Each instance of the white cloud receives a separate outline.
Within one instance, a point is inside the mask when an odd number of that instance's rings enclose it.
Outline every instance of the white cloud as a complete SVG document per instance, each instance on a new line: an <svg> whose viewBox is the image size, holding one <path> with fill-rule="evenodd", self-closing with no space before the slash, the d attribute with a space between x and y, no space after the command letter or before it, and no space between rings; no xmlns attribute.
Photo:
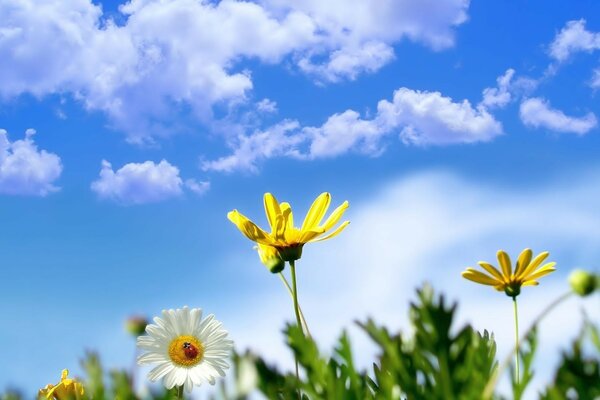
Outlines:
<svg viewBox="0 0 600 400"><path fill-rule="evenodd" d="M237 137L235 142L232 146L234 149L232 154L212 161L204 161L202 164L202 169L226 172L231 172L235 170L242 170L250 172L257 172L257 167L256 162L275 157L287 156L299 158L303 157L301 153L297 148L304 140L304 136L298 133L299 123L296 121L284 121L264 130L259 130L249 135L242 134Z"/></svg>
<svg viewBox="0 0 600 400"><path fill-rule="evenodd" d="M231 144L233 154L214 161L207 161L202 164L205 170L229 171L238 170L257 171L257 162L270 158L286 156L302 159L312 159L334 157L352 151L375 156L383 152L385 148L384 139L397 133L406 144L425 145L443 145L482 142L488 141L503 133L501 124L483 107L473 107L467 99L457 103L438 92L424 92L403 88L394 92L392 101L384 100L379 101L376 115L370 119L364 119L357 111L351 110L333 114L319 127L301 127L297 121L285 121L270 128L247 135L241 134Z"/></svg>
<svg viewBox="0 0 600 400"><path fill-rule="evenodd" d="M558 132L567 133L573 133L582 135L588 132L597 126L597 120L595 115L591 112L581 117L572 117L565 115L562 111L552 108L547 100L540 98L529 98L522 102L520 108L520 117L523 123L527 126L537 128L544 128Z"/></svg>
<svg viewBox="0 0 600 400"><path fill-rule="evenodd" d="M586 22L584 19L568 21L566 25L556 36L550 46L549 52L551 57L560 62L566 61L574 54L580 52L591 52L600 49L600 33L596 33L586 30L585 26Z"/></svg>
<svg viewBox="0 0 600 400"><path fill-rule="evenodd" d="M369 315L393 329L407 330L408 301L415 299L414 288L427 280L451 299L459 299L459 324L470 320L478 330L488 329L494 332L498 345L498 356L504 358L509 352L514 340L511 300L503 294L465 280L459 274L468 266L474 266L480 259L495 262L496 251L501 248L513 255L530 246L536 253L549 249L551 260L557 261L557 272L541 279L539 287L525 288L519 298L521 329L525 329L543 307L567 290L566 275L575 267L596 265L600 254L600 217L596 200L600 194L598 185L589 184L600 180L600 170L577 174L577 179L555 179L545 186L532 187L527 191L476 182L445 172L429 172L410 175L387 184L379 190L352 201L347 217L352 223L342 234L329 241L306 246L298 266L301 303L312 332L324 350L328 350L343 327L351 327L355 319L363 320ZM273 285L265 285L258 298L249 299L245 309L239 309L239 301L226 313L220 312L235 337L238 348L252 347L289 370L293 369L293 362L281 339L280 329L286 321L293 321L292 307L274 276ZM540 346L534 367L536 371L533 386L528 389L528 395L533 396L540 385L551 380L550 370L559 356L559 348L565 348L581 324L580 306L585 304L591 318L600 319L597 297L586 300L575 299L559 308L542 324ZM370 369L375 351L364 333L351 329L359 366ZM252 309L262 309L268 323L254 325ZM249 250L245 253L248 260L256 263L257 274L264 273L256 255ZM334 198L332 206L346 199Z"/></svg>
<svg viewBox="0 0 600 400"><path fill-rule="evenodd" d="M255 104L258 111L265 113L276 113L277 111L277 103L267 98L265 98Z"/></svg>
<svg viewBox="0 0 600 400"><path fill-rule="evenodd" d="M112 200L122 204L140 204L158 202L181 195L183 182L179 175L179 169L162 159L157 165L151 161L140 163L128 163L115 172L108 161L103 159L99 179L92 183L91 188L100 198Z"/></svg>
<svg viewBox="0 0 600 400"><path fill-rule="evenodd" d="M507 105L511 100L511 94L509 89L510 87L511 81L515 73L515 70L511 68L506 71L505 74L497 78L497 88L487 88L483 90L483 99L480 105L490 108L501 108Z"/></svg>
<svg viewBox="0 0 600 400"><path fill-rule="evenodd" d="M469 143L489 141L502 133L502 125L483 108L473 108L468 100L456 102L438 92L424 92L401 88L394 93L393 101L381 100L378 105L378 114L377 118L381 124L390 128L400 128L402 139L406 142L421 145L441 145L459 143Z"/></svg>
<svg viewBox="0 0 600 400"><path fill-rule="evenodd" d="M39 97L53 93L71 94L91 110L99 110L107 115L112 126L127 133L129 141L143 143L178 129L174 116L184 108L200 122L211 121L213 108L245 102L253 84L250 73L240 68L243 60L258 60L264 63L278 63L285 59L314 67L313 73L323 75L323 80L354 79L359 73L377 70L393 57L392 45L405 38L422 43L437 50L454 45L454 28L467 19L468 0L422 0L384 1L373 8L369 0L353 0L351 5L344 1L265 1L258 3L230 0L215 2L195 0L133 0L119 7L125 21L120 26L103 16L101 8L88 0L49 0L42 4L33 0L8 0L0 4L0 53L4 68L0 69L0 97L11 98L29 92ZM322 67L319 59L329 59Z"/></svg>
<svg viewBox="0 0 600 400"><path fill-rule="evenodd" d="M299 61L299 68L308 74L315 75L317 80L321 81L336 82L346 79L354 80L362 73L371 73L375 72L394 58L394 53L393 48L384 43L378 42L368 42L357 48L353 47L345 47L331 53L327 62L320 64L314 64L310 58L304 58Z"/></svg>
<svg viewBox="0 0 600 400"><path fill-rule="evenodd" d="M185 182L185 187L197 195L200 196L204 195L210 188L210 182L206 181L200 181L200 182L193 179L187 179Z"/></svg>
<svg viewBox="0 0 600 400"><path fill-rule="evenodd" d="M28 129L25 133L25 138L21 140L9 141L6 130L0 129L0 193L12 195L22 195L45 196L60 189L53 184L61 176L62 166L60 157L54 153L50 153L45 150L38 150L33 138L36 132L32 129Z"/></svg>

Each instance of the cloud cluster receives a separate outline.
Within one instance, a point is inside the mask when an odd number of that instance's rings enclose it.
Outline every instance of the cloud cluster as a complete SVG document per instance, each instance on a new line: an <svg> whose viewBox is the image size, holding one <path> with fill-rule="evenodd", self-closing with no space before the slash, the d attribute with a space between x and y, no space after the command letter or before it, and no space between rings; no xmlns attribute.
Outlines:
<svg viewBox="0 0 600 400"><path fill-rule="evenodd" d="M434 49L441 49L454 45L454 28L467 19L468 0L437 0L434 5L419 0L383 1L375 8L366 0L320 2L316 1L266 0L258 3L234 0L211 2L196 0L133 0L120 6L123 23L104 18L101 7L88 0L50 0L41 4L33 0L7 0L0 3L0 57L4 66L0 71L0 98L11 98L27 92L39 97L52 93L69 93L82 102L87 109L105 112L114 128L127 132L129 142L146 142L157 136L166 135L174 128L173 114L185 109L198 121L210 119L216 107L243 102L253 85L250 73L244 69L243 60L254 60L275 65L286 59L323 82L357 78L360 73L375 71L393 58L392 45L403 39L420 42Z"/></svg>
<svg viewBox="0 0 600 400"><path fill-rule="evenodd" d="M4 194L15 195L45 196L60 189L54 183L60 176L63 168L60 157L43 149L39 151L33 139L36 132L32 129L28 129L25 133L25 138L21 140L9 141L6 130L0 129L0 193Z"/></svg>
<svg viewBox="0 0 600 400"><path fill-rule="evenodd" d="M303 159L313 159L333 157L352 151L375 156L385 150L385 139L393 135L399 136L404 143L423 146L483 142L488 141L503 133L502 126L484 107L473 107L468 100L457 102L437 92L417 91L406 88L401 88L395 91L391 101L385 99L378 102L376 115L371 118L363 118L357 111L349 110L331 115L320 127L302 127L298 121L286 121L261 131L254 132L248 135L241 134L233 145L233 154L219 159L203 163L203 169L229 172L235 170L257 171L257 162L269 158L287 156Z"/></svg>
<svg viewBox="0 0 600 400"><path fill-rule="evenodd" d="M573 117L565 115L562 111L552 108L548 101L542 98L535 97L524 100L520 106L520 117L523 123L527 126L535 128L543 128L562 133L573 133L581 135L586 134L597 126L597 119L595 115L590 112L581 117Z"/></svg>
<svg viewBox="0 0 600 400"><path fill-rule="evenodd" d="M184 186L198 195L204 194L210 187L209 182L198 182L192 179L182 180L179 169L165 160L156 163L149 161L138 163L129 163L115 171L109 161L103 160L99 178L91 184L91 189L102 199L111 200L124 205L131 205L160 202L172 198L182 196Z"/></svg>

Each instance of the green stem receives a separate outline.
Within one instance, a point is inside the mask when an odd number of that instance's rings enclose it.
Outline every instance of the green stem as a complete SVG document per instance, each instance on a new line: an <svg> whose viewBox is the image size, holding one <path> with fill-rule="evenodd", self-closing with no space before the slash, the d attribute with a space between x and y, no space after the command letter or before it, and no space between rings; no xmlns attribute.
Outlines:
<svg viewBox="0 0 600 400"><path fill-rule="evenodd" d="M516 368L515 373L516 377L516 383L519 384L520 378L520 371L519 348L519 332L518 319L518 315L517 300L515 295L513 298L514 313L515 325L515 360Z"/></svg>
<svg viewBox="0 0 600 400"><path fill-rule="evenodd" d="M178 399L183 400L183 385L178 387Z"/></svg>
<svg viewBox="0 0 600 400"><path fill-rule="evenodd" d="M568 291L557 298L542 310L534 320L525 333L520 338L525 341L527 337L548 314L561 303L567 299L572 295L573 291ZM483 399L487 399L491 398L493 392L497 382L502 373L508 366L512 357L512 352L510 352L488 382L483 393Z"/></svg>
<svg viewBox="0 0 600 400"><path fill-rule="evenodd" d="M297 283L295 267L295 261L289 261L291 270L292 282L292 289L294 305L294 309L296 317L297 325L302 329L301 321L298 302L298 298ZM296 376L299 384L300 383L298 360L296 356L295 358ZM301 399L301 394L300 387L298 387L298 398Z"/></svg>
<svg viewBox="0 0 600 400"><path fill-rule="evenodd" d="M284 276L282 272L281 271L278 275L287 289L290 296L292 300L294 299L293 290L285 276ZM301 322L302 320L304 330L305 330L307 337L311 337L311 334L306 321L305 317L301 308L298 304L298 309L300 314Z"/></svg>
<svg viewBox="0 0 600 400"><path fill-rule="evenodd" d="M292 291L293 295L294 309L298 326L302 328L302 326L299 309L298 298L297 283L295 267L295 261L290 261L290 266L292 278Z"/></svg>

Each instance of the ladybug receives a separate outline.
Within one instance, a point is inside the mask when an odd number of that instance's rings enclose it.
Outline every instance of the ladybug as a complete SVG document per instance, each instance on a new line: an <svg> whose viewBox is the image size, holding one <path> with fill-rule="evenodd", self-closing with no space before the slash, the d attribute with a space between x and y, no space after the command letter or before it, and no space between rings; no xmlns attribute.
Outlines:
<svg viewBox="0 0 600 400"><path fill-rule="evenodd" d="M193 344L188 342L184 342L183 345L183 350L186 357L187 358L192 360L196 358L198 355L198 350Z"/></svg>

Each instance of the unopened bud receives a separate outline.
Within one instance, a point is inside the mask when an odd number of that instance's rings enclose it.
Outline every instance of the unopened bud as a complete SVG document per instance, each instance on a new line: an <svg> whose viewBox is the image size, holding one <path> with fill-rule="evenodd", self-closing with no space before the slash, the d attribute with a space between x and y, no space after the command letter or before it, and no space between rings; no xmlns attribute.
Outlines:
<svg viewBox="0 0 600 400"><path fill-rule="evenodd" d="M148 322L146 318L141 316L132 316L126 320L125 324L125 328L127 332L131 334L132 336L137 337L144 334Z"/></svg>
<svg viewBox="0 0 600 400"><path fill-rule="evenodd" d="M569 282L574 292L581 296L586 296L594 292L598 286L598 277L591 273L585 270L577 269L572 272L569 277Z"/></svg>

